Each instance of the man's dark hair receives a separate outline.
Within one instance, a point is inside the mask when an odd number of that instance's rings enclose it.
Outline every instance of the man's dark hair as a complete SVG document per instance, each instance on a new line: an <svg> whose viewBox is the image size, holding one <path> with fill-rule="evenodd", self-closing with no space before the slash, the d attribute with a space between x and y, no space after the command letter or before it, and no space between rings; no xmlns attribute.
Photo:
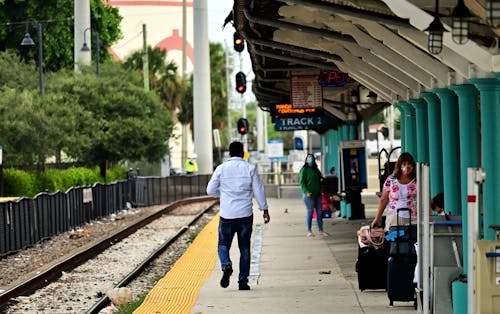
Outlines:
<svg viewBox="0 0 500 314"><path fill-rule="evenodd" d="M229 155L232 157L239 157L243 158L244 154L244 148L242 143L237 141L233 142L229 145Z"/></svg>

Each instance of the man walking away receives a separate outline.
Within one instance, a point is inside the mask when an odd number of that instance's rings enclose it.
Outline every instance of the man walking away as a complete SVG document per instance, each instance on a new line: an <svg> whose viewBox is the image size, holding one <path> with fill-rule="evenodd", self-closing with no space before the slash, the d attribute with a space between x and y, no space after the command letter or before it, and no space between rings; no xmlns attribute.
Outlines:
<svg viewBox="0 0 500 314"><path fill-rule="evenodd" d="M239 142L232 142L229 147L230 158L216 168L207 186L207 194L220 196L220 218L218 232L218 253L223 273L220 283L221 287L225 288L229 286L229 280L233 270L229 253L234 235L237 234L240 257L239 265L240 271L238 279L239 290L250 290L248 283L251 256L250 245L253 226L252 196L256 199L259 208L263 213L264 223L269 223L270 219L267 202L263 185L258 175L256 168L243 159L244 153L243 144Z"/></svg>

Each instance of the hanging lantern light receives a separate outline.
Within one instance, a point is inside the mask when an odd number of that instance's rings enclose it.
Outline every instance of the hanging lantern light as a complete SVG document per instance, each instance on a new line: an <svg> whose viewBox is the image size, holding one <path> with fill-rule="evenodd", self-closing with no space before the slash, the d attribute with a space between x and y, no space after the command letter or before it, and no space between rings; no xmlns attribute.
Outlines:
<svg viewBox="0 0 500 314"><path fill-rule="evenodd" d="M463 0L459 0L457 6L453 9L452 14L452 38L455 43L460 44L465 44L468 40L469 26L469 22L473 16L465 5Z"/></svg>
<svg viewBox="0 0 500 314"><path fill-rule="evenodd" d="M486 2L487 20L490 25L494 27L496 27L500 26L500 1L496 0L487 0Z"/></svg>
<svg viewBox="0 0 500 314"><path fill-rule="evenodd" d="M372 91L370 91L367 96L369 104L370 102L370 104L374 104L378 101L377 100L378 95Z"/></svg>
<svg viewBox="0 0 500 314"><path fill-rule="evenodd" d="M448 31L444 27L439 18L439 0L436 0L436 7L435 11L434 20L430 24L428 28L423 31L429 32L428 43L428 49L430 53L434 54L438 54L442 51L443 45L443 33Z"/></svg>

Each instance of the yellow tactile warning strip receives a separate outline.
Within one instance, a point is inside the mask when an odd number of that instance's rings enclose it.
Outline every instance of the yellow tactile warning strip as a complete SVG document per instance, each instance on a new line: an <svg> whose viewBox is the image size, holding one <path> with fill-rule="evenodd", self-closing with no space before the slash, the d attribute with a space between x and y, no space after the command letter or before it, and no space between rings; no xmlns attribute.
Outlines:
<svg viewBox="0 0 500 314"><path fill-rule="evenodd" d="M219 215L217 214L212 220L199 234L180 259L176 262L172 268L155 286L149 293L141 306L134 311L134 314L140 314L185 313L189 313L196 302L200 288L213 270L217 257L217 246Z"/></svg>

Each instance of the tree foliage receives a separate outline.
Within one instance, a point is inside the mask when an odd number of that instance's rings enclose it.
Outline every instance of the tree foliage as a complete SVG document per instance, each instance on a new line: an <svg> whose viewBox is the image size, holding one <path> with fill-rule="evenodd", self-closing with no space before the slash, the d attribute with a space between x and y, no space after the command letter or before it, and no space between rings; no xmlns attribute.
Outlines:
<svg viewBox="0 0 500 314"><path fill-rule="evenodd" d="M26 32L29 32L33 40L37 41L35 26L38 21L42 26L43 58L44 68L49 71L56 71L64 68L72 69L74 65L74 0L33 0L27 1L5 0L0 6L0 51L11 49L20 53L27 60L36 60L37 49L32 47L21 47L20 44ZM97 0L90 0L92 30L99 33L100 55L102 61L109 59L108 49L121 37L120 23L122 19L117 8L107 5L105 1Z"/></svg>
<svg viewBox="0 0 500 314"><path fill-rule="evenodd" d="M65 132L71 137L66 141L72 145L64 145L64 150L67 154L88 164L95 164L102 165L107 162L118 162L124 160L134 160L160 161L168 151L167 142L172 133L173 125L169 112L161 106L158 98L151 92L144 90L134 73L125 71L119 66L109 67L98 80L94 75L84 73L60 79L47 90L62 98L57 103L70 104L74 102L76 108L71 117L74 121L65 125ZM63 119L64 109L56 108L53 115Z"/></svg>
<svg viewBox="0 0 500 314"><path fill-rule="evenodd" d="M149 45L147 49L148 57L148 67L150 88L156 92L165 108L172 112L177 112L177 120L183 124L187 124L192 122L192 101L190 103L186 98L191 87L189 81L182 79L178 74L178 65L173 61L166 60L167 55L167 51L160 48L151 48ZM132 69L137 71L143 76L143 50L138 50L133 53L125 60L124 65L127 69ZM191 107L185 106L186 101Z"/></svg>
<svg viewBox="0 0 500 314"><path fill-rule="evenodd" d="M210 43L210 63L211 93L212 115L212 127L215 129L223 129L227 127L227 97L226 64L226 56L225 51L221 43Z"/></svg>
<svg viewBox="0 0 500 314"><path fill-rule="evenodd" d="M143 89L141 79L135 73L125 70L121 64L109 63L103 66L100 78L96 78L92 67L82 67L82 73L76 74L72 71L52 73L46 77L46 94L40 98L36 84L30 88L23 88L22 83L16 77L27 77L35 72L32 66L22 63L13 53L0 53L0 65L9 64L5 69L18 69L14 72L7 70L1 73L4 84L0 90L0 115L2 119L0 126L0 144L4 149L4 165L11 166L30 164L43 164L47 157L55 155L62 151L74 160L83 162L89 165L103 165L109 162L114 163L125 160L140 160L159 161L168 151L167 143L172 134L173 126L170 114L161 104L157 96Z"/></svg>
<svg viewBox="0 0 500 314"><path fill-rule="evenodd" d="M0 123L0 142L3 147L4 154L3 159L5 165L17 165L43 163L47 155L47 145L50 141L47 130L50 124L49 119L43 109L37 93L28 90L19 92L12 88L5 88L0 94L0 115L2 118L2 123Z"/></svg>

